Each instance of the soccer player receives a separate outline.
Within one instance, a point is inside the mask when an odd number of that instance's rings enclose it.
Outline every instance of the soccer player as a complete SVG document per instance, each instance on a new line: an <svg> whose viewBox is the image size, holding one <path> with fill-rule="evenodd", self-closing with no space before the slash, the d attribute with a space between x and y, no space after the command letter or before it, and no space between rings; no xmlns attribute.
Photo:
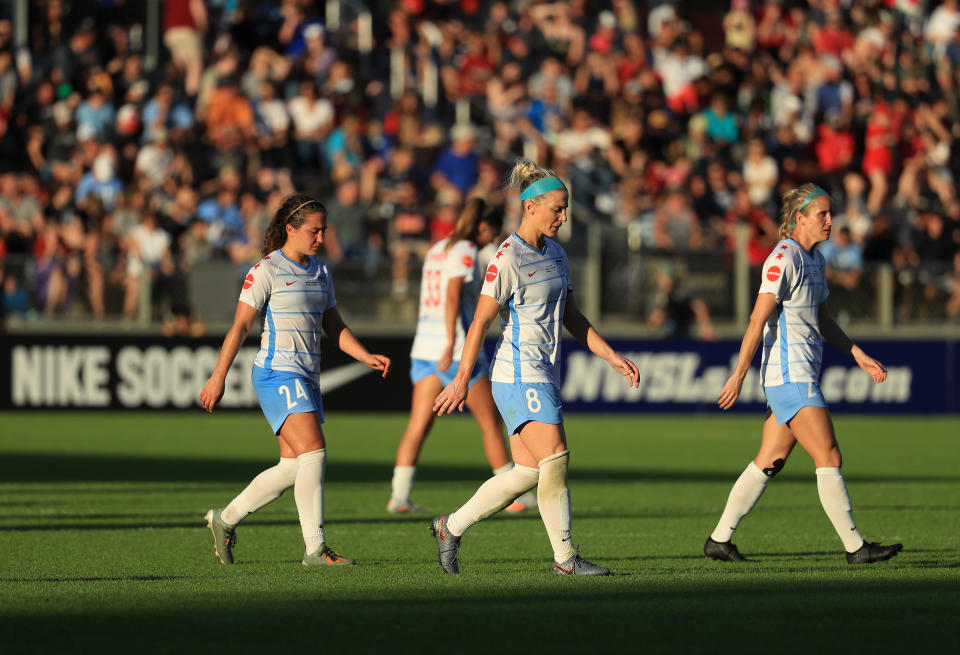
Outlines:
<svg viewBox="0 0 960 655"><path fill-rule="evenodd" d="M411 352L411 381L413 385L410 417L397 451L392 481L392 494L386 509L392 514L423 513L423 509L411 500L417 459L434 420L433 401L458 369L465 333L479 293L480 275L476 270L479 246L484 246L494 235L490 229L483 238L479 233L486 204L482 199L474 198L467 202L458 219L453 235L434 244L426 254L422 272L418 324ZM466 403L481 429L485 453L495 476L514 468L505 447L502 421L493 400L487 375L489 363L482 351L471 373ZM536 505L535 494L528 492L507 507L508 511L519 512Z"/></svg>
<svg viewBox="0 0 960 655"><path fill-rule="evenodd" d="M613 350L582 315L574 299L566 253L552 238L567 219L568 191L554 172L542 169L529 161L519 161L510 174L510 185L521 191L522 215L520 227L502 243L486 270L485 280L456 375L437 397L433 410L441 414L463 409L472 372L489 325L499 312L503 334L497 345L490 373L493 396L507 426L515 468L487 480L467 503L452 514L436 517L430 525L439 547L439 563L445 573L459 573L458 554L462 535L470 526L506 507L515 497L538 485L539 511L553 549L555 575L608 575L610 570L582 558L571 539L571 505L567 482L568 454L558 391L561 326L625 377L630 386L638 386L638 368Z"/></svg>
<svg viewBox="0 0 960 655"><path fill-rule="evenodd" d="M370 354L353 335L338 312L331 273L324 261L315 256L324 239L328 221L323 204L306 195L292 195L285 200L265 231L263 259L252 267L245 278L232 327L226 335L216 367L200 394L201 405L211 413L223 394L225 377L254 320L261 315L261 346L253 366L252 379L264 414L280 445L280 463L260 473L246 488L223 509L210 509L205 517L214 537L214 549L222 564L232 564L238 522L278 497L292 485L306 549L302 565L350 565L356 562L340 555L326 545L324 530L324 475L326 458L321 393L318 385L321 330L345 353L387 376L391 361L383 355Z"/></svg>
<svg viewBox="0 0 960 655"><path fill-rule="evenodd" d="M730 539L743 517L751 511L770 481L782 468L798 441L813 459L821 504L845 547L847 563L856 564L888 560L902 550L902 544L885 546L863 540L852 518L851 504L840 468L842 461L833 426L819 383L824 340L850 356L878 384L886 379L886 368L854 344L826 311L825 260L815 247L830 237L832 222L830 198L822 188L807 183L784 194L781 216L780 240L763 265L760 291L739 351L736 368L718 395L718 404L724 411L735 404L756 350L762 340L761 381L768 405L759 452L734 484L719 523L703 547L706 557L735 563L746 560Z"/></svg>

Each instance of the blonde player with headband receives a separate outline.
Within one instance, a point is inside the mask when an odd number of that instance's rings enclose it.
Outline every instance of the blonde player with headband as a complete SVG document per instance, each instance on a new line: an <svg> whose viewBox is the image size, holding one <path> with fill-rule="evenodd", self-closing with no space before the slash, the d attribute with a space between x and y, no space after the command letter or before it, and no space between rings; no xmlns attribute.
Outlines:
<svg viewBox="0 0 960 655"><path fill-rule="evenodd" d="M211 413L223 394L226 375L256 317L261 316L261 346L253 366L252 380L265 416L279 443L281 461L275 466L262 472L223 509L210 509L205 517L214 537L214 549L223 564L232 564L238 522L280 496L289 486L293 488L305 545L303 566L355 564L327 546L324 533L324 476L326 456L321 394L319 387L321 329L345 353L387 376L390 368L390 358L368 353L344 323L338 311L332 278L327 265L316 256L328 225L325 206L306 195L294 195L285 199L265 232L262 260L250 269L243 284L232 328L226 335L216 367L200 394L201 405Z"/></svg>
<svg viewBox="0 0 960 655"><path fill-rule="evenodd" d="M410 417L397 451L387 511L393 514L424 513L423 509L411 500L417 460L434 420L432 409L435 397L453 378L458 368L466 330L477 301L483 272L476 271L478 249L492 240L494 233L488 229L482 237L480 228L486 204L481 198L472 198L466 204L458 219L453 235L434 244L424 257L417 328L411 351L411 381L413 385ZM489 361L481 351L470 378L466 403L481 429L485 454L495 476L513 469L504 441L502 420L492 399L488 377ZM507 507L507 511L518 512L535 506L536 498L532 492L528 492Z"/></svg>
<svg viewBox="0 0 960 655"><path fill-rule="evenodd" d="M458 555L462 533L475 523L500 511L518 496L538 485L538 507L554 553L555 575L608 575L610 570L581 558L571 539L571 501L567 485L568 452L558 391L561 326L623 375L631 386L639 386L637 366L612 350L582 314L574 300L566 253L552 238L567 219L568 191L556 175L528 161L519 161L511 171L510 184L521 191L522 215L520 228L503 242L488 266L472 324L469 329L456 376L437 397L433 409L442 415L464 407L470 376L489 325L499 312L503 336L497 345L490 375L494 399L507 424L515 468L485 482L468 502L452 514L436 517L430 525L439 547L439 562L445 573L459 573Z"/></svg>
<svg viewBox="0 0 960 655"><path fill-rule="evenodd" d="M885 546L863 540L853 521L849 496L840 469L842 461L832 422L819 385L824 340L850 356L878 384L886 379L886 368L853 343L827 312L823 304L828 295L824 273L825 260L814 247L830 237L832 218L830 198L822 188L807 183L784 194L780 232L781 239L763 265L761 287L739 353L735 370L718 395L718 405L725 410L734 406L756 350L762 341L761 381L769 408L763 427L760 451L735 483L717 527L704 544L704 553L708 558L733 562L747 561L730 539L743 517L751 511L770 481L782 468L798 441L813 459L821 505L843 543L849 564L868 563L887 560L903 549L901 544Z"/></svg>

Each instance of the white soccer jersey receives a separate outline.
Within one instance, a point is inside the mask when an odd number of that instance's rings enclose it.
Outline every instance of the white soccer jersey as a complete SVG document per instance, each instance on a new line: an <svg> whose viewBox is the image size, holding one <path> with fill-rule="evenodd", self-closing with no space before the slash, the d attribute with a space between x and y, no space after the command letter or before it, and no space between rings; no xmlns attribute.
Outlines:
<svg viewBox="0 0 960 655"><path fill-rule="evenodd" d="M764 387L799 382L818 382L822 363L823 342L818 323L818 307L829 296L825 278L825 261L819 250L809 253L793 239L786 239L779 242L763 265L760 293L770 293L776 295L778 306L768 319L764 328L761 367L761 377Z"/></svg>
<svg viewBox="0 0 960 655"><path fill-rule="evenodd" d="M566 254L556 242L546 238L543 252L521 240L515 233L504 241L488 265L481 294L494 298L500 305L502 335L496 347L490 378L494 382L518 383L529 382L560 384L559 356L562 322L567 294L572 291Z"/></svg>
<svg viewBox="0 0 960 655"><path fill-rule="evenodd" d="M420 288L420 302L417 328L411 352L411 358L432 361L437 361L447 342L447 336L445 324L447 286L450 279L456 277L464 277L457 319L455 323L455 338L453 360L459 360L462 352L466 331L472 319L479 291L479 277L476 272L477 246L468 240L461 240L445 251L449 238L438 242L429 249L425 257Z"/></svg>
<svg viewBox="0 0 960 655"><path fill-rule="evenodd" d="M254 364L268 369L294 372L318 381L320 370L320 348L323 312L336 306L333 282L328 266L319 258L309 257L307 265L302 265L289 259L278 249L265 257L250 269L245 279L239 300L261 311L261 346Z"/></svg>

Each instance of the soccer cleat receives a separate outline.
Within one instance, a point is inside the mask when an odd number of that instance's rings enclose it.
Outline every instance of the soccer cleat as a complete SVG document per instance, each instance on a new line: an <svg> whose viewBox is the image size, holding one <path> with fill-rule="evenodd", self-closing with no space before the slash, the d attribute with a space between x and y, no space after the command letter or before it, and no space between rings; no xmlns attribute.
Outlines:
<svg viewBox="0 0 960 655"><path fill-rule="evenodd" d="M723 542L718 542L712 539L712 537L708 537L703 549L706 557L714 560L733 562L745 562L749 560L742 555L737 548L731 541Z"/></svg>
<svg viewBox="0 0 960 655"><path fill-rule="evenodd" d="M892 558L903 549L903 545L899 543L888 546L884 546L878 543L864 541L861 547L855 551L846 553L846 559L849 564L860 564L884 561Z"/></svg>
<svg viewBox="0 0 960 655"><path fill-rule="evenodd" d="M532 491L529 491L520 496L512 503L505 508L505 511L512 513L520 513L532 509L536 510L538 507L536 496Z"/></svg>
<svg viewBox="0 0 960 655"><path fill-rule="evenodd" d="M458 559L457 561L461 538L452 534L448 531L446 526L447 516L441 516L433 519L430 528L438 544L438 563L446 574L458 574L459 570Z"/></svg>
<svg viewBox="0 0 960 655"><path fill-rule="evenodd" d="M233 564L234 560L232 552L232 548L236 545L237 540L235 527L224 522L221 517L222 512L222 508L208 510L204 517L214 537L214 551L220 560L222 564Z"/></svg>
<svg viewBox="0 0 960 655"><path fill-rule="evenodd" d="M391 498L387 505L387 512L391 514L425 514L427 510L410 500L402 501L397 501Z"/></svg>
<svg viewBox="0 0 960 655"><path fill-rule="evenodd" d="M323 543L318 550L310 554L305 554L302 562L303 566L347 566L356 564L355 560L343 557L328 547Z"/></svg>
<svg viewBox="0 0 960 655"><path fill-rule="evenodd" d="M553 566L553 571L555 575L568 576L603 576L610 575L610 569L593 563L580 557L579 552L575 552L573 556L561 564L555 562Z"/></svg>

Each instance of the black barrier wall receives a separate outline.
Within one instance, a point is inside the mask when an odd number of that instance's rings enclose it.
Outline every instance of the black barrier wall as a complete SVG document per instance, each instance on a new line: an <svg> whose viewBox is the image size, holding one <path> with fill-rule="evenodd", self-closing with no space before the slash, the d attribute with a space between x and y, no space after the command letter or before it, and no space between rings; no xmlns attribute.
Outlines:
<svg viewBox="0 0 960 655"><path fill-rule="evenodd" d="M169 340L141 337L6 336L0 346L0 409L174 409L199 411L198 395L216 364L221 339ZM620 374L572 340L563 341L560 392L566 412L718 412L715 398L735 362L739 341L705 342L619 340L611 345L637 363L640 371L640 389L630 389ZM875 413L960 413L960 349L955 341L863 341L863 348L886 365L888 381L878 386L850 359L827 347L820 384L832 411ZM410 408L409 338L364 338L363 343L372 352L385 354L393 360L393 373L386 379L325 343L322 351L323 371L320 382L326 411L405 411ZM227 379L221 409L256 409L259 405L249 376L259 344L253 339L242 348ZM734 411L761 412L765 404L759 381L759 354Z"/></svg>

